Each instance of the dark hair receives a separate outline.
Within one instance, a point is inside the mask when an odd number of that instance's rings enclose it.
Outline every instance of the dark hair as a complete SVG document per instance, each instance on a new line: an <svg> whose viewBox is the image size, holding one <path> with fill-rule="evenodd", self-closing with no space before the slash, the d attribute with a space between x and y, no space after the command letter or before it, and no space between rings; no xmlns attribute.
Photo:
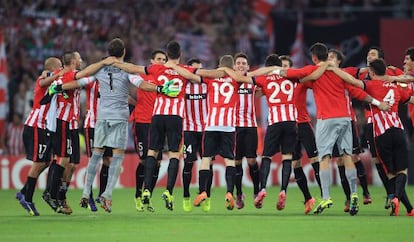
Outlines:
<svg viewBox="0 0 414 242"><path fill-rule="evenodd" d="M279 55L279 59L282 61L284 60L288 61L289 65L289 67L292 67L293 66L293 62L290 56L286 55L281 55L280 57Z"/></svg>
<svg viewBox="0 0 414 242"><path fill-rule="evenodd" d="M151 59L153 59L154 60L157 54L161 54L165 56L166 56L166 53L162 50L159 49L155 50L151 52Z"/></svg>
<svg viewBox="0 0 414 242"><path fill-rule="evenodd" d="M62 64L66 66L70 65L71 63L71 61L74 57L74 52L70 51L68 51L64 53L62 57Z"/></svg>
<svg viewBox="0 0 414 242"><path fill-rule="evenodd" d="M341 66L343 63L345 59L345 58L344 54L340 51L336 49L331 49L327 52L329 53L333 53L337 56L336 57L340 62L339 66Z"/></svg>
<svg viewBox="0 0 414 242"><path fill-rule="evenodd" d="M167 56L170 59L178 59L181 55L181 48L179 43L175 41L168 42L166 50Z"/></svg>
<svg viewBox="0 0 414 242"><path fill-rule="evenodd" d="M122 57L124 53L125 49L125 46L123 41L119 38L114 38L116 39L111 40L108 45L108 54L111 56L118 57Z"/></svg>
<svg viewBox="0 0 414 242"><path fill-rule="evenodd" d="M409 48L405 51L405 55L409 55L411 60L414 61L414 47L411 47Z"/></svg>
<svg viewBox="0 0 414 242"><path fill-rule="evenodd" d="M384 59L384 51L382 50L383 49L377 46L373 46L371 47L370 47L369 51L372 50L376 50L378 53L378 58Z"/></svg>
<svg viewBox="0 0 414 242"><path fill-rule="evenodd" d="M201 63L200 59L196 58L192 58L187 61L187 65L191 66L191 65L195 63L200 64L201 64Z"/></svg>
<svg viewBox="0 0 414 242"><path fill-rule="evenodd" d="M267 56L265 60L265 64L264 64L266 67L271 66L281 66L282 64L282 62L277 54L271 54Z"/></svg>
<svg viewBox="0 0 414 242"><path fill-rule="evenodd" d="M236 53L234 56L234 61L238 58L243 58L247 60L248 63L249 61L247 54L246 54L242 52L238 52L240 53Z"/></svg>
<svg viewBox="0 0 414 242"><path fill-rule="evenodd" d="M322 43L318 42L317 42L310 47L309 51L310 51L312 55L316 56L320 61L326 61L328 56L328 49L326 45Z"/></svg>
<svg viewBox="0 0 414 242"><path fill-rule="evenodd" d="M232 56L230 55L225 55L220 58L219 66L221 67L225 67L232 68L234 67L234 60Z"/></svg>
<svg viewBox="0 0 414 242"><path fill-rule="evenodd" d="M379 58L381 59L377 59L371 62L369 68L376 74L374 75L382 76L386 74L386 68L387 68L385 63L383 59Z"/></svg>

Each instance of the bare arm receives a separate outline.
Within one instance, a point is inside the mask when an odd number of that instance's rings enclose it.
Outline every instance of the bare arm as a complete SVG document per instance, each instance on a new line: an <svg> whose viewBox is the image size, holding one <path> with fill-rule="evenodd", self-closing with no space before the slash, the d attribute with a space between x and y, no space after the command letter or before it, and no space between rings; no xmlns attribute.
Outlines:
<svg viewBox="0 0 414 242"><path fill-rule="evenodd" d="M222 67L218 69L224 71L232 78L238 82L247 83L253 83L253 81L252 77L245 76L241 75L232 69L231 69L227 67Z"/></svg>
<svg viewBox="0 0 414 242"><path fill-rule="evenodd" d="M145 91L154 92L158 91L157 90L157 86L155 84L147 82L148 81L142 81L140 85L139 84L139 88Z"/></svg>
<svg viewBox="0 0 414 242"><path fill-rule="evenodd" d="M178 74L187 79L191 81L192 82L200 83L201 81L201 77L193 73L192 73L186 69L182 67L171 62L166 62L168 63L164 64L166 67L174 69Z"/></svg>
<svg viewBox="0 0 414 242"><path fill-rule="evenodd" d="M118 61L115 57L110 56L100 61L95 63L88 66L84 69L76 73L75 78L75 79L79 79L84 77L91 76L97 72L100 69L106 65L110 65Z"/></svg>
<svg viewBox="0 0 414 242"><path fill-rule="evenodd" d="M414 76L411 75L411 73L409 74L405 74L397 76L387 76L387 81L394 82L394 81L397 82L404 83L413 82L414 80Z"/></svg>
<svg viewBox="0 0 414 242"><path fill-rule="evenodd" d="M146 74L145 72L145 68L144 66L136 65L131 63L123 62L117 62L112 65L114 66L125 71L129 73L133 73L133 74L137 73L142 74Z"/></svg>
<svg viewBox="0 0 414 242"><path fill-rule="evenodd" d="M363 81L359 80L355 78L351 75L350 74L343 71L339 68L335 67L329 67L328 70L330 70L334 72L336 74L342 79L346 82L354 86L358 87L362 89L364 88L364 84Z"/></svg>
<svg viewBox="0 0 414 242"><path fill-rule="evenodd" d="M268 74L273 71L278 70L279 70L283 67L277 66L269 66L267 67L262 67L254 71L250 72L247 73L247 76L260 76Z"/></svg>
<svg viewBox="0 0 414 242"><path fill-rule="evenodd" d="M366 102L376 106L381 110L383 111L387 111L391 109L391 106L387 103L383 101L379 101L373 98L369 95L367 95L364 100Z"/></svg>
<svg viewBox="0 0 414 242"><path fill-rule="evenodd" d="M303 82L312 81L317 79L323 74L330 64L329 62L323 62L317 69L307 76L301 79L300 78L300 82Z"/></svg>
<svg viewBox="0 0 414 242"><path fill-rule="evenodd" d="M40 75L44 77L43 78L39 80L41 81L39 83L40 87L44 87L48 86L59 77L63 75L64 72L63 69L62 70L54 75L47 77L46 76L48 72L46 71L45 71Z"/></svg>
<svg viewBox="0 0 414 242"><path fill-rule="evenodd" d="M215 69L211 70L201 69L197 69L196 74L204 77L211 78L219 78L225 76L225 72L223 70Z"/></svg>
<svg viewBox="0 0 414 242"><path fill-rule="evenodd" d="M62 90L72 90L80 87L82 86L78 83L79 82L75 80L64 84L62 84Z"/></svg>
<svg viewBox="0 0 414 242"><path fill-rule="evenodd" d="M411 96L408 102L408 103L413 104L414 104L414 96Z"/></svg>

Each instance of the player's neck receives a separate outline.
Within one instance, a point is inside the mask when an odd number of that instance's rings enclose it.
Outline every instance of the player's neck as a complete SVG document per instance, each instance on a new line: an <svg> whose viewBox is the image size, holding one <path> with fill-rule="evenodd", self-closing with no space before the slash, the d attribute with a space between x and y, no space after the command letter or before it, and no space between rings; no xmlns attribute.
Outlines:
<svg viewBox="0 0 414 242"><path fill-rule="evenodd" d="M175 64L179 64L179 59L170 59L166 62L171 62Z"/></svg>

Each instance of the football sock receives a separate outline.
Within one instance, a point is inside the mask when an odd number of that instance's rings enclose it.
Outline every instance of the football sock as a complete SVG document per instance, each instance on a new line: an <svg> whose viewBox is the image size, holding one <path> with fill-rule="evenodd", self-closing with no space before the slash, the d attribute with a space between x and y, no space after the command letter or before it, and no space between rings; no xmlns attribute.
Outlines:
<svg viewBox="0 0 414 242"><path fill-rule="evenodd" d="M66 199L66 194L68 187L66 182L62 181L61 182L59 188L58 195L57 199L62 201Z"/></svg>
<svg viewBox="0 0 414 242"><path fill-rule="evenodd" d="M213 170L213 166L211 165L210 164L209 177L208 175L207 185L206 192L208 197L210 197L212 184L213 180L213 174L214 174Z"/></svg>
<svg viewBox="0 0 414 242"><path fill-rule="evenodd" d="M321 182L322 192L323 194L322 199L325 200L330 198L330 189L331 181L330 170L328 169L323 169L325 170L320 170L320 174Z"/></svg>
<svg viewBox="0 0 414 242"><path fill-rule="evenodd" d="M350 191L351 195L352 194L357 192L357 172L355 168L351 168L349 169L345 169L345 171L346 177L349 183Z"/></svg>
<svg viewBox="0 0 414 242"><path fill-rule="evenodd" d="M369 194L368 187L367 178L364 165L362 164L361 160L357 160L359 161L355 162L355 166L356 168L359 181L360 184L363 190L363 195L367 195Z"/></svg>
<svg viewBox="0 0 414 242"><path fill-rule="evenodd" d="M405 174L401 173L399 173L395 178L395 192L394 194L398 197L400 197L403 191L404 189L405 191L406 180L407 182L407 176Z"/></svg>
<svg viewBox="0 0 414 242"><path fill-rule="evenodd" d="M183 189L183 197L187 198L191 196L190 195L189 189L192 177L192 168L194 163L192 162L184 162L183 173L182 171Z"/></svg>
<svg viewBox="0 0 414 242"><path fill-rule="evenodd" d="M208 181L210 175L210 171L208 170L199 170L199 187L201 192L207 191Z"/></svg>
<svg viewBox="0 0 414 242"><path fill-rule="evenodd" d="M108 174L109 166L105 164L102 164L101 170L100 173L100 179L99 192L99 196L105 191L107 184L108 178Z"/></svg>
<svg viewBox="0 0 414 242"><path fill-rule="evenodd" d="M319 162L315 162L311 164L313 168L314 172L315 180L316 180L320 190L321 195L322 195L322 191L320 177L319 170L320 170L319 166L320 166Z"/></svg>
<svg viewBox="0 0 414 242"><path fill-rule="evenodd" d="M56 199L58 198L58 195L60 187L62 183L62 178L64 170L64 167L61 166L57 164L52 175L50 190L51 198Z"/></svg>
<svg viewBox="0 0 414 242"><path fill-rule="evenodd" d="M155 167L152 177L150 191L152 193L156 185L158 179L160 168L160 164L157 163L155 166Z"/></svg>
<svg viewBox="0 0 414 242"><path fill-rule="evenodd" d="M142 188L144 181L144 165L140 162L137 167L136 170L136 175L135 173L136 181L136 187L135 198L141 197L142 193Z"/></svg>
<svg viewBox="0 0 414 242"><path fill-rule="evenodd" d="M282 178L281 191L287 191L287 189L289 182L292 169L291 162L292 164L292 160L291 159L287 159L282 161L283 165L282 170Z"/></svg>
<svg viewBox="0 0 414 242"><path fill-rule="evenodd" d="M242 193L242 182L243 172L243 168L241 164L240 165L236 165L235 168L236 172L235 173L235 179L236 193L237 195L241 195Z"/></svg>
<svg viewBox="0 0 414 242"><path fill-rule="evenodd" d="M28 176L26 185L24 186L27 186L25 196L25 201L30 202L32 202L34 192L37 181L37 178L32 177Z"/></svg>
<svg viewBox="0 0 414 242"><path fill-rule="evenodd" d="M249 164L249 171L253 184L254 194L258 194L260 189L259 190L260 180L259 174L260 176L258 164L256 161L254 164Z"/></svg>
<svg viewBox="0 0 414 242"><path fill-rule="evenodd" d="M112 198L112 193L121 172L121 169L124 158L124 154L114 154L108 171L108 180L107 185L105 191L102 195L104 197L110 199Z"/></svg>
<svg viewBox="0 0 414 242"><path fill-rule="evenodd" d="M176 158L171 158L169 164L168 169L167 188L167 189L171 195L173 194L173 190L175 185L179 167L179 160Z"/></svg>
<svg viewBox="0 0 414 242"><path fill-rule="evenodd" d="M294 173L296 181L298 185L304 196L305 201L311 199L311 195L309 191L307 180L307 179L303 170L302 167L297 167L299 168L294 168Z"/></svg>
<svg viewBox="0 0 414 242"><path fill-rule="evenodd" d="M346 197L346 200L350 200L351 191L350 190L350 186L346 176L345 166L341 166L343 165L339 166L338 167L340 178L342 188Z"/></svg>
<svg viewBox="0 0 414 242"><path fill-rule="evenodd" d="M151 190L152 182L153 175L156 164L156 162L155 157L151 156L147 156L146 160L145 160L144 179L144 188L150 190Z"/></svg>
<svg viewBox="0 0 414 242"><path fill-rule="evenodd" d="M53 175L54 172L57 164L56 161L57 160L53 160L49 167L47 178L47 182L45 192L49 192L50 193L52 183Z"/></svg>
<svg viewBox="0 0 414 242"><path fill-rule="evenodd" d="M87 198L90 196L92 185L96 175L99 165L100 162L103 156L103 153L92 150L92 155L88 163L88 165L86 171L85 185L84 188L82 195L83 198Z"/></svg>
<svg viewBox="0 0 414 242"><path fill-rule="evenodd" d="M230 192L232 195L234 190L234 186L235 178L236 168L232 166L226 166L225 176L227 187L227 192Z"/></svg>
<svg viewBox="0 0 414 242"><path fill-rule="evenodd" d="M413 207L409 200L405 189L402 192L401 197L400 195L400 200L406 208L407 209L407 213L410 213L412 211Z"/></svg>
<svg viewBox="0 0 414 242"><path fill-rule="evenodd" d="M27 181L20 191L20 193L24 195L26 193L27 187Z"/></svg>
<svg viewBox="0 0 414 242"><path fill-rule="evenodd" d="M262 160L260 168L260 177L261 189L265 189L266 187L268 177L270 170L270 165L271 161L270 158L266 157L265 156Z"/></svg>
<svg viewBox="0 0 414 242"><path fill-rule="evenodd" d="M392 190L393 185L390 182L388 178L382 165L383 164L378 163L376 165L375 163L377 170L378 174L386 190L387 195L393 193Z"/></svg>

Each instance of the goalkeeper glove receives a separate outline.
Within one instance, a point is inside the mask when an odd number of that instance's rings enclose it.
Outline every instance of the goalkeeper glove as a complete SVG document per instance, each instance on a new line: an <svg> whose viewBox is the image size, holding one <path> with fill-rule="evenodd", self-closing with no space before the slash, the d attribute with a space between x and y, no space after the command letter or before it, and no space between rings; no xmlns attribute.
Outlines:
<svg viewBox="0 0 414 242"><path fill-rule="evenodd" d="M159 86L157 87L157 91L164 94L165 95L169 97L174 97L174 98L178 96L180 92L179 86L174 84L176 83L172 80L165 82L163 86Z"/></svg>
<svg viewBox="0 0 414 242"><path fill-rule="evenodd" d="M60 84L51 84L48 89L48 94L51 96L57 93L61 93L63 92L62 87L62 85Z"/></svg>

